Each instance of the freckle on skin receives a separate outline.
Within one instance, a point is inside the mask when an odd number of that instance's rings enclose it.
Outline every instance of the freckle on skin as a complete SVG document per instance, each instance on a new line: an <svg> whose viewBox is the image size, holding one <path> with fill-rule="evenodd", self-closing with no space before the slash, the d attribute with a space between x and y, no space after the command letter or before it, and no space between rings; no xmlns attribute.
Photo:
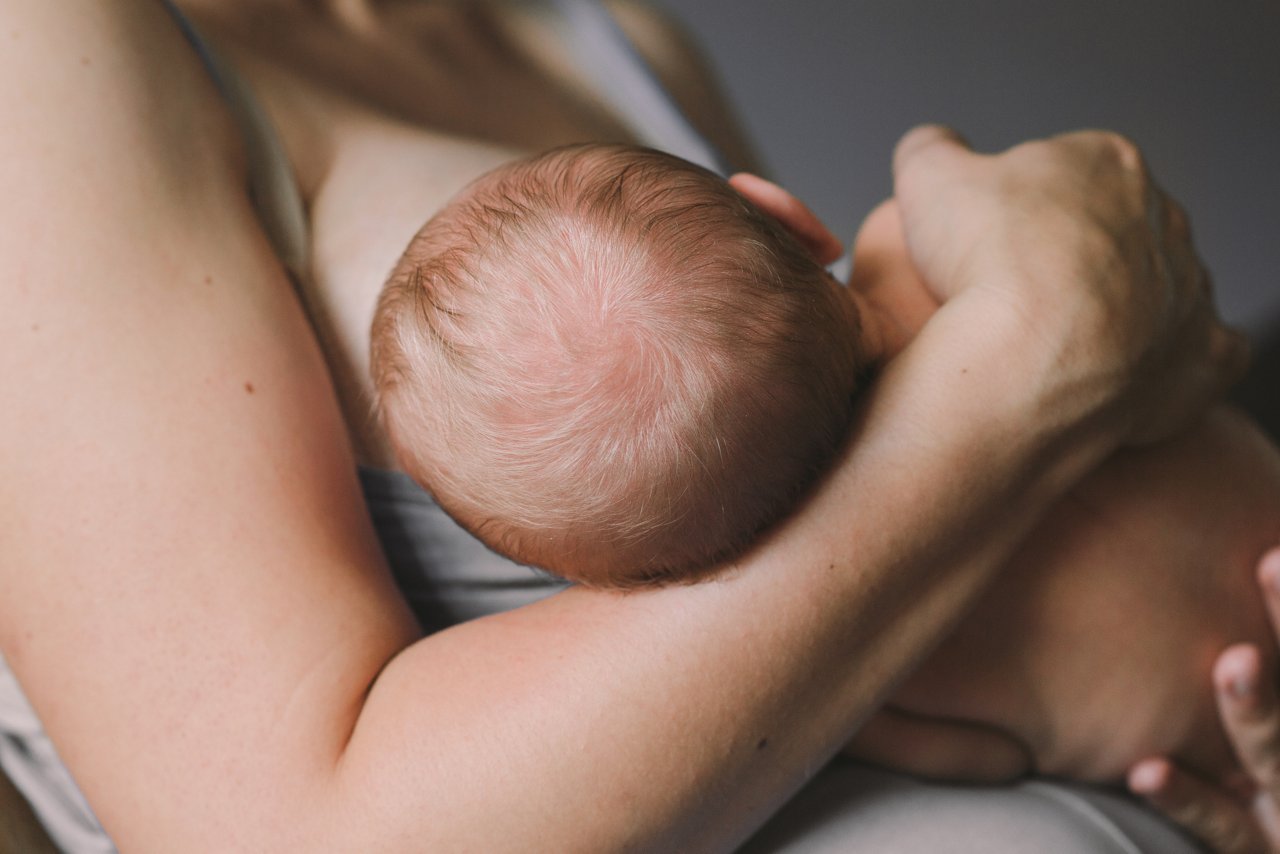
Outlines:
<svg viewBox="0 0 1280 854"><path fill-rule="evenodd" d="M39 324L33 324L31 327L31 331L33 332L37 332L41 329L40 328Z"/></svg>
<svg viewBox="0 0 1280 854"><path fill-rule="evenodd" d="M768 738L763 738L759 740L756 746L757 751L764 750L768 745Z"/></svg>
<svg viewBox="0 0 1280 854"><path fill-rule="evenodd" d="M251 395L255 393L255 388L252 382L246 382L244 385L245 392Z"/></svg>
<svg viewBox="0 0 1280 854"><path fill-rule="evenodd" d="M87 67L91 65L90 59L86 56L82 56L80 59L80 65Z"/></svg>
<svg viewBox="0 0 1280 854"><path fill-rule="evenodd" d="M204 278L204 285L213 285L213 280L212 276L206 275Z"/></svg>

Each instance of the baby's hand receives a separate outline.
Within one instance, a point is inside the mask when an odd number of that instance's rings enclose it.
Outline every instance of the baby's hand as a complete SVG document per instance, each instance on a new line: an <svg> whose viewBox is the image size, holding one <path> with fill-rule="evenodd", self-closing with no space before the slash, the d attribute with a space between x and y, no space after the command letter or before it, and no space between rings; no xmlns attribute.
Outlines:
<svg viewBox="0 0 1280 854"><path fill-rule="evenodd" d="M917 776L937 780L973 783L1003 783L1025 775L1032 770L1033 764L1029 751L1019 740L999 729L965 721L921 716L886 705L865 723L842 753L848 757Z"/></svg>
<svg viewBox="0 0 1280 854"><path fill-rule="evenodd" d="M892 358L908 345L938 308L939 301L927 288L908 253L899 206L892 197L875 208L862 223L853 245L853 268L848 285L866 309L866 316L861 317L862 334L873 338L869 343L878 360Z"/></svg>
<svg viewBox="0 0 1280 854"><path fill-rule="evenodd" d="M1131 789L1220 854L1275 854L1280 851L1280 702L1275 675L1262 672L1259 650L1250 645L1236 645L1221 653L1214 669L1214 683L1221 719L1247 776L1237 792L1216 786L1160 756L1136 764L1128 776ZM1259 576L1273 626L1280 635L1280 548L1268 553L1260 563Z"/></svg>

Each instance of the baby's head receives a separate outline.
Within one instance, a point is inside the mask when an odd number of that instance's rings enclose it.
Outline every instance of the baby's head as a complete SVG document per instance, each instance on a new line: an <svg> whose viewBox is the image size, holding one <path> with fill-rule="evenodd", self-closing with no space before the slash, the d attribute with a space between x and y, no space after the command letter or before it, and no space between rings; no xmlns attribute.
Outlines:
<svg viewBox="0 0 1280 854"><path fill-rule="evenodd" d="M453 517L501 554L597 587L626 587L702 578L711 567L744 551L764 530L788 513L830 463L849 426L858 367L857 316L847 295L796 237L713 174L669 155L634 147L592 145L561 149L502 167L469 186L416 235L388 280L378 305L372 335L373 370L382 417L401 463Z"/></svg>

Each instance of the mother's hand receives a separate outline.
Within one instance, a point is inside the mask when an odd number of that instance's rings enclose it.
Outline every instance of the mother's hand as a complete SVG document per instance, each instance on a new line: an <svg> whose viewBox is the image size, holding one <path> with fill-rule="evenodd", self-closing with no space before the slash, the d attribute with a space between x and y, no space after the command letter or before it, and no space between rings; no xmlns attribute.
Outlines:
<svg viewBox="0 0 1280 854"><path fill-rule="evenodd" d="M1026 143L994 156L975 155L953 131L926 125L904 136L895 155L895 189L912 258L932 291L944 302L963 302L977 328L990 329L993 317L1013 315L1048 351L1049 360L1035 367L1063 381L1047 407L1098 412L1113 438L1127 444L1156 440L1173 433L1241 374L1248 357L1243 338L1221 324L1213 304L1210 281L1193 248L1186 216L1157 186L1136 146L1112 132L1084 131ZM1061 400L1064 387L1075 400Z"/></svg>
<svg viewBox="0 0 1280 854"><path fill-rule="evenodd" d="M1221 719L1248 778L1240 792L1229 791L1204 780L1164 758L1149 759L1135 765L1129 775L1129 787L1174 821L1222 854L1273 854L1280 851L1280 689L1274 674L1263 674L1261 652L1252 645L1240 644L1221 652L1214 668L1214 685ZM1280 547L1269 552L1260 562L1258 575L1273 627L1280 635Z"/></svg>

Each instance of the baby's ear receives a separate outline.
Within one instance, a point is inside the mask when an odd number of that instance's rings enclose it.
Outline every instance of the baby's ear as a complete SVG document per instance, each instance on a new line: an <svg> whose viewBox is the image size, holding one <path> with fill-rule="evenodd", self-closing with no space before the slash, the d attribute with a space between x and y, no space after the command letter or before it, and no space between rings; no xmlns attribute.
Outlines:
<svg viewBox="0 0 1280 854"><path fill-rule="evenodd" d="M796 237L814 256L818 263L825 266L837 260L844 252L843 244L806 205L786 190L770 181L749 173L738 173L729 178L729 184L741 195L765 213L776 219Z"/></svg>

